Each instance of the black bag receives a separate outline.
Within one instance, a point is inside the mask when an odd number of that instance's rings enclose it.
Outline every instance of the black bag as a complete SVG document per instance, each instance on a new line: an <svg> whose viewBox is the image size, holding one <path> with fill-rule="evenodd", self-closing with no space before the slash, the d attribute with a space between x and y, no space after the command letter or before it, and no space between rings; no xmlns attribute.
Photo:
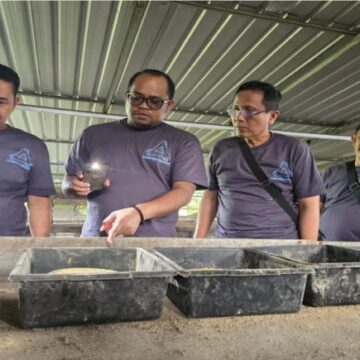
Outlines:
<svg viewBox="0 0 360 360"><path fill-rule="evenodd" d="M261 185L270 195L278 204L289 216L298 228L298 215L283 195L280 189L275 186L262 170L254 156L250 148L244 139L240 137L239 141L239 145L243 155L248 165L255 176ZM323 240L324 236L319 229L318 240ZM360 191L359 194L360 197Z"/></svg>
<svg viewBox="0 0 360 360"><path fill-rule="evenodd" d="M350 190L359 202L360 204L360 183L358 182L356 169L355 168L355 161L350 161L346 163L347 171L349 182L349 188Z"/></svg>

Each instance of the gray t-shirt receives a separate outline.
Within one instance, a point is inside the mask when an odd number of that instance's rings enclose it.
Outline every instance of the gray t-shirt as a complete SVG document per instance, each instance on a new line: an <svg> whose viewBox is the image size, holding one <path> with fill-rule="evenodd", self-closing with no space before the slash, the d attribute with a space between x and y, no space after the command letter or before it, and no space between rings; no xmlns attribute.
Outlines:
<svg viewBox="0 0 360 360"><path fill-rule="evenodd" d="M24 205L29 195L47 197L55 194L55 191L50 170L48 151L45 144L38 138L21 130L7 126L5 129L0 131L0 161L1 165L0 176L0 236L22 236L27 235L26 226L27 213Z"/></svg>
<svg viewBox="0 0 360 360"><path fill-rule="evenodd" d="M142 130L128 125L126 119L115 122L92 126L84 130L73 146L66 167L67 175L75 175L76 171L82 169L90 162L96 161L108 163L111 167L109 178L112 185L107 189L103 189L99 192L90 194L88 198L88 207L87 216L82 231L82 236L96 236L103 235L99 231L102 222L112 211L121 209L157 198L171 190L174 183L178 181L184 181L194 183L200 188L206 187L206 173L199 141L192 134L163 123L151 129ZM134 236L176 236L175 226L177 221L178 212L176 211L164 217L145 221L139 228Z"/></svg>
<svg viewBox="0 0 360 360"><path fill-rule="evenodd" d="M240 150L237 137L232 137L219 141L214 147L210 157L209 172L209 189L218 191L218 202L217 225L215 235L222 238L226 237L237 238L261 238L294 239L298 238L298 231L292 220L262 187L248 166ZM309 147L297 139L273 133L270 140L262 145L252 148L252 152L266 175L270 178L273 184L278 187L297 213L298 210L296 203L298 199L319 195L322 189L321 179Z"/></svg>
<svg viewBox="0 0 360 360"><path fill-rule="evenodd" d="M346 164L342 164L326 169L323 175L323 179L325 187L325 196L321 197L324 203L324 209L321 217L320 228L324 235L326 240L351 241L360 241L360 205L358 201L349 189L349 182L346 168ZM358 166L356 170L359 180L360 172L360 168Z"/></svg>

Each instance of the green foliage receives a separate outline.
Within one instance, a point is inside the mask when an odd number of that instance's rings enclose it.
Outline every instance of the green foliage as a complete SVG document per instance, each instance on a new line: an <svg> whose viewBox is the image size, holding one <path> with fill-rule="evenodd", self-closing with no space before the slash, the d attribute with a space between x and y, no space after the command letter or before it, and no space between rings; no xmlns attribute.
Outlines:
<svg viewBox="0 0 360 360"><path fill-rule="evenodd" d="M187 205L180 209L179 216L182 217L194 215L198 213L199 208L201 200L202 195L202 191L196 191L193 196L191 202Z"/></svg>

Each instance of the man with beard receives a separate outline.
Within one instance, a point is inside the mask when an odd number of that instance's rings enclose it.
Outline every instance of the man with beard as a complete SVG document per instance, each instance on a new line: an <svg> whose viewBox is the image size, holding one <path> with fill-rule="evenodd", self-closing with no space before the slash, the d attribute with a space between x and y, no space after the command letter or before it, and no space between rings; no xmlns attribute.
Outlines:
<svg viewBox="0 0 360 360"><path fill-rule="evenodd" d="M176 104L173 99L175 90L174 83L168 75L158 70L147 69L133 75L129 81L125 99L127 118L114 122L92 126L84 130L73 146L66 167L67 175L62 183L65 193L71 192L79 196L87 197L88 202L87 215L82 231L82 236L98 236L107 234L109 244L117 235L150 237L157 236L176 236L175 226L177 221L179 208L189 203L196 188L206 187L206 175L199 141L191 134L162 122ZM91 192L90 183L83 181L84 169L92 162L109 164L111 169L103 188L99 191Z"/></svg>

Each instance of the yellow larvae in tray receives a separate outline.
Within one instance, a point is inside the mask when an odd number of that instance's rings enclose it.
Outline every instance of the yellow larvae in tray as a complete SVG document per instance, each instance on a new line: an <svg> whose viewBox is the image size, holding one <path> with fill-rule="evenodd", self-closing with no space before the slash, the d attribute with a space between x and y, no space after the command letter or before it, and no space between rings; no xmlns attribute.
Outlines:
<svg viewBox="0 0 360 360"><path fill-rule="evenodd" d="M77 267L79 268L73 267L75 268L63 268L54 270L48 273L50 275L74 275L87 274L85 275L94 274L110 274L119 273L116 271L108 269L97 268Z"/></svg>

